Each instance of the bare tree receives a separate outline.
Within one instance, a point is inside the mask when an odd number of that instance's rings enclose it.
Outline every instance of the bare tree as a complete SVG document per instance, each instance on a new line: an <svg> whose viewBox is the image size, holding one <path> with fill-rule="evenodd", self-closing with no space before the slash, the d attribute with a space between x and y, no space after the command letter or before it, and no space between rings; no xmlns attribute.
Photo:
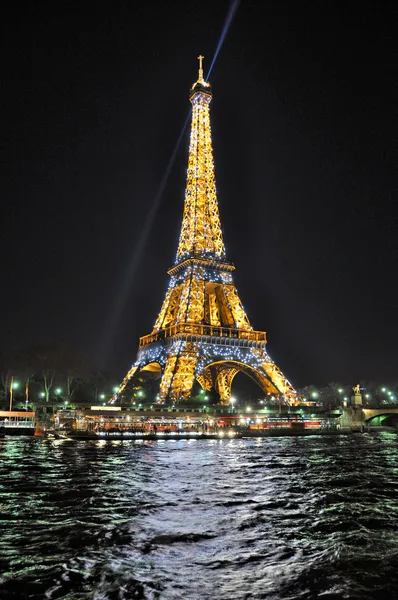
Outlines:
<svg viewBox="0 0 398 600"><path fill-rule="evenodd" d="M25 371L30 378L34 379L42 388L44 394L45 402L48 403L50 399L52 389L54 385L56 376L59 371L60 365L60 357L59 346L55 344L41 344L27 349L24 353Z"/></svg>
<svg viewBox="0 0 398 600"><path fill-rule="evenodd" d="M43 368L41 374L43 385L43 390L45 395L45 399L46 403L49 402L50 397L50 393L54 383L54 379L56 374L55 370L51 368Z"/></svg>
<svg viewBox="0 0 398 600"><path fill-rule="evenodd" d="M18 357L16 355L13 351L2 351L0 354L0 381L1 385L0 392L0 402L3 404L7 404L9 396L12 376L16 375L18 371L19 365Z"/></svg>
<svg viewBox="0 0 398 600"><path fill-rule="evenodd" d="M9 392L11 383L12 372L13 371L9 368L4 367L1 371L0 376L1 384L0 397L0 401L2 404L6 404L8 397Z"/></svg>

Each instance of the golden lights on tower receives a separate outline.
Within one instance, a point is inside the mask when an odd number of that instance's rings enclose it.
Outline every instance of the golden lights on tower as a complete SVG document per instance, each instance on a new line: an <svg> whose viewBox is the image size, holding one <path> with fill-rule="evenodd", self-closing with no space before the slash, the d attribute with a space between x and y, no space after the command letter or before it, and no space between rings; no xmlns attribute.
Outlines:
<svg viewBox="0 0 398 600"><path fill-rule="evenodd" d="M118 395L124 390L129 380L142 370L152 369L151 365L158 365L161 376L159 396L160 402L186 400L190 395L196 379L204 389L217 391L222 403L230 403L232 381L238 372L244 372L254 379L265 393L280 394L287 403L295 403L296 392L266 352L266 332L254 331L245 312L232 278L234 266L227 261L218 207L210 121L211 85L203 79L203 58L200 54L198 79L190 89L190 101L192 105L192 115L185 196L181 230L175 264L169 270L170 282L152 333L141 338L137 359L119 388Z"/></svg>

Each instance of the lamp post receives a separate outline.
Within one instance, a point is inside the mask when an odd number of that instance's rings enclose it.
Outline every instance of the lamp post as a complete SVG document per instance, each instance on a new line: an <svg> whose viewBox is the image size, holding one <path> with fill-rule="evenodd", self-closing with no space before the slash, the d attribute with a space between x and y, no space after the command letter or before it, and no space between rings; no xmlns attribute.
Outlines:
<svg viewBox="0 0 398 600"><path fill-rule="evenodd" d="M230 404L232 408L232 412L234 412L234 406L236 402L236 399L233 397L231 397L230 400Z"/></svg>
<svg viewBox="0 0 398 600"><path fill-rule="evenodd" d="M18 382L14 382L14 376L11 377L10 388L10 403L9 408L10 412L12 411L13 399L13 390L18 388L19 387L19 383Z"/></svg>
<svg viewBox="0 0 398 600"><path fill-rule="evenodd" d="M13 394L14 376L11 377L10 388L10 400L9 409L10 413L12 411L13 395Z"/></svg>
<svg viewBox="0 0 398 600"><path fill-rule="evenodd" d="M59 403L59 397L62 392L62 389L60 388L56 388L55 391L55 393L58 398L57 399ZM58 409L58 403L57 405L57 411ZM54 406L53 408L53 414L54 412Z"/></svg>
<svg viewBox="0 0 398 600"><path fill-rule="evenodd" d="M25 388L25 409L27 412L28 407L29 397L29 378L27 378Z"/></svg>

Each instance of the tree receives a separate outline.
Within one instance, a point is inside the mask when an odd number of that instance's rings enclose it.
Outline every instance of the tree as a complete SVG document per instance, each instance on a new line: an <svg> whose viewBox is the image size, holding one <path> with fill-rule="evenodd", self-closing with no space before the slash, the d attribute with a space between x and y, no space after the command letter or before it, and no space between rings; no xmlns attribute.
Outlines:
<svg viewBox="0 0 398 600"><path fill-rule="evenodd" d="M25 349L21 354L21 364L26 375L30 379L38 383L42 390L46 404L50 401L51 391L55 383L55 379L60 370L60 346L57 344L39 344Z"/></svg>
<svg viewBox="0 0 398 600"><path fill-rule="evenodd" d="M0 401L1 405L6 405L10 388L12 373L12 369L5 367L1 369L0 376L1 380Z"/></svg>
<svg viewBox="0 0 398 600"><path fill-rule="evenodd" d="M34 357L37 362L38 370L37 374L42 381L43 389L45 396L45 403L49 402L51 390L53 386L56 373L56 353L53 348L40 348Z"/></svg>
<svg viewBox="0 0 398 600"><path fill-rule="evenodd" d="M0 354L0 381L1 385L0 392L0 404L5 407L7 406L10 392L11 379L19 373L20 369L20 364L19 357L14 351L2 351Z"/></svg>
<svg viewBox="0 0 398 600"><path fill-rule="evenodd" d="M78 387L90 380L90 373L86 363L80 353L73 350L67 347L62 347L62 354L60 357L60 361L62 365L61 369L66 383L67 398L70 403L71 400Z"/></svg>
<svg viewBox="0 0 398 600"><path fill-rule="evenodd" d="M97 403L100 396L100 393L104 391L108 387L108 383L107 378L103 371L97 369L91 372L88 377L88 383L90 387L94 393L94 399ZM109 392L109 397L111 395Z"/></svg>
<svg viewBox="0 0 398 600"><path fill-rule="evenodd" d="M56 384L66 388L66 398L69 402L80 384L88 379L88 369L86 364L79 351L64 344L56 343L47 343L33 346L22 352L21 369L25 374L25 378L31 378L40 385L44 396L45 404L51 400L52 391Z"/></svg>
<svg viewBox="0 0 398 600"><path fill-rule="evenodd" d="M304 387L299 390L299 396L306 400L307 401L317 401L319 397L319 387L316 386L312 384L311 384Z"/></svg>

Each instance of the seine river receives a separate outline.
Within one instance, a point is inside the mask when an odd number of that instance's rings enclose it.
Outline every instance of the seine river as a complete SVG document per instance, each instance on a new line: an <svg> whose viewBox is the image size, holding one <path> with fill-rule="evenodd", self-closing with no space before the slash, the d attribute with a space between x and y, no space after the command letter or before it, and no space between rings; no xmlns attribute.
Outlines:
<svg viewBox="0 0 398 600"><path fill-rule="evenodd" d="M137 442L48 441L37 438L7 438L0 441L0 600L27 598L81 600L164 599L201 600L266 599L270 600L359 598L393 599L398 597L398 435L390 433L345 436L220 440Z"/></svg>

